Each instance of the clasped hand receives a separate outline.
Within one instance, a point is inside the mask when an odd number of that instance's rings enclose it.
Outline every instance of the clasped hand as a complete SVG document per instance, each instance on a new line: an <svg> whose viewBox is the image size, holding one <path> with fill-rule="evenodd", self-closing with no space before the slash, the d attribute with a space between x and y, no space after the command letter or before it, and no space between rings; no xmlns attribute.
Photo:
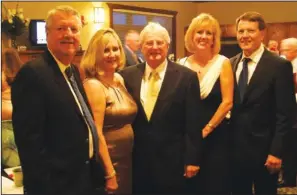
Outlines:
<svg viewBox="0 0 297 195"><path fill-rule="evenodd" d="M191 165L186 165L185 168L184 176L187 178L191 178L193 177L199 172L200 168L199 166Z"/></svg>
<svg viewBox="0 0 297 195"><path fill-rule="evenodd" d="M265 163L265 165L270 173L272 174L277 173L280 169L282 164L282 160L281 159L276 157L272 155L268 155L267 159Z"/></svg>

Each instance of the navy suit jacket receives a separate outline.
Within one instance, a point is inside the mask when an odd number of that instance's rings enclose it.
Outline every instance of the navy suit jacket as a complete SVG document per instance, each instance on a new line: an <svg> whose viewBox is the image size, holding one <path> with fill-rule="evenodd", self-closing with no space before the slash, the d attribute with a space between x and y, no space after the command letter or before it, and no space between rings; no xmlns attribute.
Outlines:
<svg viewBox="0 0 297 195"><path fill-rule="evenodd" d="M240 100L239 92L235 86L234 103L232 114L232 119L234 127L234 144L235 156L237 160L245 161L249 164L258 165L264 165L268 155L270 154L280 158L282 157L282 152L286 134L290 131L295 110L295 100L293 80L292 66L290 62L275 55L265 49L263 54L259 61L248 85L242 103ZM233 67L234 74L234 78L236 78L235 74L239 62L243 54L241 53L230 59ZM254 159L251 161L248 159Z"/></svg>
<svg viewBox="0 0 297 195"><path fill-rule="evenodd" d="M143 62L138 59L141 58L142 60L142 56L140 56L140 55L136 53L137 59L137 60L136 62L132 55L131 51L128 49L127 50L127 46L123 46L125 55L126 57L126 65L125 65L126 67L137 64Z"/></svg>

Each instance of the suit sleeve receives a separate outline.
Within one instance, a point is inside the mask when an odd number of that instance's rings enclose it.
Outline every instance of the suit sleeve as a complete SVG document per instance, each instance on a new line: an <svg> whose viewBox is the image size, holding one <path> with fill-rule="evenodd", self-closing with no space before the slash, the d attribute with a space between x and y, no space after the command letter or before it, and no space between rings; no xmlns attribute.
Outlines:
<svg viewBox="0 0 297 195"><path fill-rule="evenodd" d="M193 73L189 83L187 87L186 96L186 134L185 136L186 142L185 165L198 165L200 164L200 160L202 145L202 129L203 125L202 120L203 122L202 115L203 111L201 105L200 90L198 78L196 74L197 73Z"/></svg>
<svg viewBox="0 0 297 195"><path fill-rule="evenodd" d="M45 110L44 99L41 94L42 89L38 87L38 75L29 66L25 65L20 71L14 81L12 86L13 122L13 126L16 144L18 148L22 167L24 175L24 184L28 193L41 193L42 191L46 191L46 183L45 179L47 178L46 169L47 169L45 157L46 156L45 139L45 124L44 122L46 117Z"/></svg>
<svg viewBox="0 0 297 195"><path fill-rule="evenodd" d="M280 68L277 71L277 77L275 83L276 117L276 126L273 139L271 145L270 150L270 154L281 158L282 151L284 139L287 133L291 130L293 122L293 118L295 114L295 110L296 104L294 92L294 84L293 80L292 67L291 63L287 62L288 63L281 64Z"/></svg>

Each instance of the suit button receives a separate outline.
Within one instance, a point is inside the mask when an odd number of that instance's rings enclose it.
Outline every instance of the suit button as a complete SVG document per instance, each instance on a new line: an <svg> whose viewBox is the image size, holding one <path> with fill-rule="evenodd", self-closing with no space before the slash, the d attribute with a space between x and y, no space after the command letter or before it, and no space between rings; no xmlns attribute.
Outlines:
<svg viewBox="0 0 297 195"><path fill-rule="evenodd" d="M89 160L88 160L84 162L86 163L84 164L88 165L89 164Z"/></svg>
<svg viewBox="0 0 297 195"><path fill-rule="evenodd" d="M87 144L89 141L88 137L85 141L86 141Z"/></svg>

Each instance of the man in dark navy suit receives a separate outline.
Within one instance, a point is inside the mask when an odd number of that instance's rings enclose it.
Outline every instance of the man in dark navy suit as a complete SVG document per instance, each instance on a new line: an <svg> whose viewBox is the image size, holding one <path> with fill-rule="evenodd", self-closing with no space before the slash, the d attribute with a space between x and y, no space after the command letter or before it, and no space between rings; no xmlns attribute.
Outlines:
<svg viewBox="0 0 297 195"><path fill-rule="evenodd" d="M144 61L141 52L139 51L140 47L139 33L137 31L133 30L129 30L126 34L125 37L124 52L125 52L126 60L126 67L140 63L141 63Z"/></svg>
<svg viewBox="0 0 297 195"><path fill-rule="evenodd" d="M266 26L263 18L258 12L246 12L236 20L237 41L243 51L231 59L235 76L237 83L235 90L234 105L232 113L232 118L234 127L233 136L234 145L233 158L233 194L252 194L252 185L256 194L276 194L278 173L282 163L282 157L286 135L292 127L292 121L295 109L295 102L292 66L290 62L272 53L265 49L262 43Z"/></svg>

